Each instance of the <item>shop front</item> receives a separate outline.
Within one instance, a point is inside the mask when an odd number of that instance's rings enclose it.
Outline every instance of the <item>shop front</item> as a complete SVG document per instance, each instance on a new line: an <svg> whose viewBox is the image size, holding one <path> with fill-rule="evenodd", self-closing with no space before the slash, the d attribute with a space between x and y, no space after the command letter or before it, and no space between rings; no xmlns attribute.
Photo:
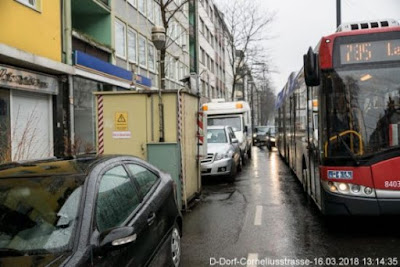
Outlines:
<svg viewBox="0 0 400 267"><path fill-rule="evenodd" d="M0 65L0 162L48 158L54 156L53 123L53 96L58 95L59 87L58 79L56 77L40 73L34 72L5 65Z"/></svg>

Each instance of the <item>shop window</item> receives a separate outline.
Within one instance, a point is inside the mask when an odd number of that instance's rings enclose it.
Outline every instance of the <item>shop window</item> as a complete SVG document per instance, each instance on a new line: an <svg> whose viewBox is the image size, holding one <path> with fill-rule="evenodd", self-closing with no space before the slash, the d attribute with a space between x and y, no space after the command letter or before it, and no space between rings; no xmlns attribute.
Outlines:
<svg viewBox="0 0 400 267"><path fill-rule="evenodd" d="M74 77L74 110L75 146L73 149L74 154L79 154L92 152L96 152L96 122L95 97L93 96L93 92L98 91L111 91L113 86L78 77Z"/></svg>

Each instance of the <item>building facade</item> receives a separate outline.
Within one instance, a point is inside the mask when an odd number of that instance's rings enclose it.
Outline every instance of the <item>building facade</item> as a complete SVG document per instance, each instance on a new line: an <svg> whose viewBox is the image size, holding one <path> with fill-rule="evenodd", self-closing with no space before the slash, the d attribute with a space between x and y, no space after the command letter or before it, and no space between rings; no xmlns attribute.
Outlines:
<svg viewBox="0 0 400 267"><path fill-rule="evenodd" d="M60 1L17 0L13 1L0 1L0 23L4 26L0 28L0 156L0 162L51 157L58 153L62 148L64 142L63 135L64 128L62 103L66 92L64 88L66 75L73 74L73 68L62 63L62 47L61 10Z"/></svg>
<svg viewBox="0 0 400 267"><path fill-rule="evenodd" d="M198 57L199 67L198 71L200 78L200 92L203 103L213 98L225 98L226 100L230 99L230 87L228 87L231 82L232 77L229 68L227 45L226 38L229 38L229 32L225 24L223 13L219 10L212 0L199 0L197 13L198 39Z"/></svg>

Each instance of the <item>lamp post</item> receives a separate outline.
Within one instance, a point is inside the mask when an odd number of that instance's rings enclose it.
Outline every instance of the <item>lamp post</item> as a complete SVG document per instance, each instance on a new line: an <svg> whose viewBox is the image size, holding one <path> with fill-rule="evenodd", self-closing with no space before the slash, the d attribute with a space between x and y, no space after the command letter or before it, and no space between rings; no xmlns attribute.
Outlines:
<svg viewBox="0 0 400 267"><path fill-rule="evenodd" d="M251 91L250 93L251 95L250 94L251 99L250 97L251 103L251 124L252 134L254 131L254 100L253 93L254 85L255 85L254 81L250 80L249 82L248 80L248 84L251 88L250 87Z"/></svg>
<svg viewBox="0 0 400 267"><path fill-rule="evenodd" d="M159 87L159 94L158 92L159 98L159 132L160 136L159 138L159 142L164 142L164 116L162 99L162 95L161 91L165 89L163 81L161 75L161 50L165 48L166 38L165 28L161 26L154 26L152 29L152 41L154 45L158 52L158 57Z"/></svg>

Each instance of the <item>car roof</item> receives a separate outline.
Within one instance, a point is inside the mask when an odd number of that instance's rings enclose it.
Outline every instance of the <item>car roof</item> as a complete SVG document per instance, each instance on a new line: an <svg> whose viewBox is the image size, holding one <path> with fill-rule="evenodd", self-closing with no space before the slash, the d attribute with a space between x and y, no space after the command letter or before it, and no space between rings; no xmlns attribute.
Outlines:
<svg viewBox="0 0 400 267"><path fill-rule="evenodd" d="M6 164L0 164L0 178L6 178L17 177L22 178L26 177L49 176L63 176L76 175L78 176L87 174L94 165L100 163L109 159L123 157L119 155L87 155L85 156L80 156L76 158L62 159L54 158L42 160L25 161L5 163ZM126 158L128 156L122 156Z"/></svg>

